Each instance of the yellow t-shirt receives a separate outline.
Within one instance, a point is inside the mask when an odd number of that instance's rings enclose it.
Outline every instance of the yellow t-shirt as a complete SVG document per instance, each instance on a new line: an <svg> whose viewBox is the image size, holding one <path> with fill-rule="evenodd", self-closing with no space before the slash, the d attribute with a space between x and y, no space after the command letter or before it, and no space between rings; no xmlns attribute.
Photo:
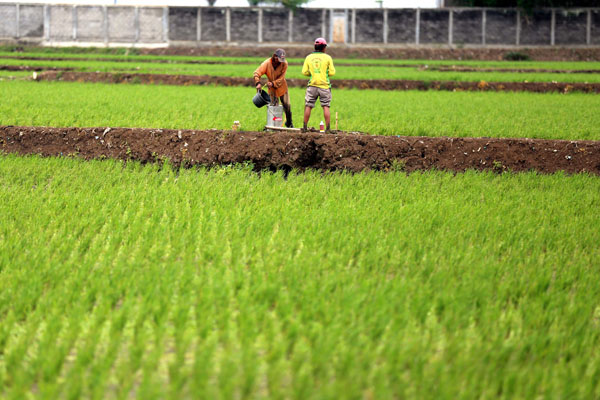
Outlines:
<svg viewBox="0 0 600 400"><path fill-rule="evenodd" d="M326 89L331 88L329 77L335 75L335 70L332 58L327 54L320 52L313 52L306 57L302 70L302 73L306 76L311 76L308 85Z"/></svg>

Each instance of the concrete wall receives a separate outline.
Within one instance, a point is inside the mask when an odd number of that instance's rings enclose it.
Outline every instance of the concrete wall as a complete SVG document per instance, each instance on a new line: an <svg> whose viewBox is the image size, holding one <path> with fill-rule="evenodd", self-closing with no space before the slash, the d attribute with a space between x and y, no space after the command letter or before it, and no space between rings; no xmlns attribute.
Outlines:
<svg viewBox="0 0 600 400"><path fill-rule="evenodd" d="M591 30L590 28L591 44L594 45L600 45L600 10L594 10L590 12L591 16Z"/></svg>
<svg viewBox="0 0 600 400"><path fill-rule="evenodd" d="M520 13L516 10L512 9L501 9L497 10L486 10L484 14L486 30L485 31L485 44L490 45L515 45L517 42L518 21L520 17Z"/></svg>
<svg viewBox="0 0 600 400"><path fill-rule="evenodd" d="M78 43L184 45L192 45L203 42L244 42L248 43L273 42L310 42L320 35L332 41L335 21L336 39L348 44L473 45L477 46L498 45L537 46L600 45L600 9L541 9L528 13L513 9L468 8L420 9L299 9L294 13L283 8L253 7L228 8L218 7L157 7L17 4L0 4L0 38L31 41L50 44L74 44Z"/></svg>

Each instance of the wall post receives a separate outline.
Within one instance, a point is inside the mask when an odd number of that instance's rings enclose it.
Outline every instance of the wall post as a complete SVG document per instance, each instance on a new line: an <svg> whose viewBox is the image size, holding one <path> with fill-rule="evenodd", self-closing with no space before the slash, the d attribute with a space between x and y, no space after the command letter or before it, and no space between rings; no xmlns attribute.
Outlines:
<svg viewBox="0 0 600 400"><path fill-rule="evenodd" d="M292 42L293 40L293 33L292 35L293 27L293 14L292 10L289 10L288 17L288 42Z"/></svg>
<svg viewBox="0 0 600 400"><path fill-rule="evenodd" d="M263 11L261 8L260 9L259 7L258 14L258 42L260 43L263 41L262 32Z"/></svg>
<svg viewBox="0 0 600 400"><path fill-rule="evenodd" d="M108 31L108 14L107 7L105 4L103 7L102 5L103 13L103 36L105 45L108 45L109 40Z"/></svg>
<svg viewBox="0 0 600 400"><path fill-rule="evenodd" d="M384 9L383 14L383 40L384 44L387 44L388 42L388 9Z"/></svg>
<svg viewBox="0 0 600 400"><path fill-rule="evenodd" d="M419 45L420 41L420 10L418 7L416 10L416 19L415 38L415 44L418 45Z"/></svg>
<svg viewBox="0 0 600 400"><path fill-rule="evenodd" d="M163 8L163 16L162 20L163 26L163 38L164 42L168 42L169 40L169 21L168 16L169 10L168 6L167 6Z"/></svg>
<svg viewBox="0 0 600 400"><path fill-rule="evenodd" d="M587 17L586 36L586 43L587 45L591 45L591 24L592 20L591 15L591 10L590 8L587 12Z"/></svg>
<svg viewBox="0 0 600 400"><path fill-rule="evenodd" d="M50 37L50 18L49 5L44 5L43 11L44 13L44 36L45 40L49 41Z"/></svg>
<svg viewBox="0 0 600 400"><path fill-rule="evenodd" d="M231 41L231 8L228 7L226 10L226 41L229 42Z"/></svg>
<svg viewBox="0 0 600 400"><path fill-rule="evenodd" d="M197 9L196 29L196 41L199 42L201 41L201 9L199 6Z"/></svg>
<svg viewBox="0 0 600 400"><path fill-rule="evenodd" d="M73 5L72 8L72 38L73 40L77 40L77 30L78 26L77 21L77 5Z"/></svg>
<svg viewBox="0 0 600 400"><path fill-rule="evenodd" d="M355 44L356 42L356 9L352 9L351 24L352 33L351 34L351 40L352 44Z"/></svg>
<svg viewBox="0 0 600 400"><path fill-rule="evenodd" d="M556 16L556 10L553 8L551 12L551 38L550 45L553 46L555 45L555 36Z"/></svg>
<svg viewBox="0 0 600 400"><path fill-rule="evenodd" d="M487 14L486 9L483 9L482 12L482 45L485 46L486 44L486 32Z"/></svg>
<svg viewBox="0 0 600 400"><path fill-rule="evenodd" d="M448 44L451 46L453 43L453 10L451 9L450 8L449 13L448 34Z"/></svg>
<svg viewBox="0 0 600 400"><path fill-rule="evenodd" d="M321 36L324 38L326 35L326 26L325 22L326 18L326 11L324 8L322 11L321 32Z"/></svg>
<svg viewBox="0 0 600 400"><path fill-rule="evenodd" d="M517 17L516 25L517 23L516 30L516 45L519 46L520 44L521 25L520 10L517 10L516 19Z"/></svg>
<svg viewBox="0 0 600 400"><path fill-rule="evenodd" d="M140 37L140 30L139 11L139 7L137 6L135 6L134 11L134 19L135 39L136 44L139 41Z"/></svg>
<svg viewBox="0 0 600 400"><path fill-rule="evenodd" d="M16 38L19 38L20 36L20 5L18 2L16 5Z"/></svg>

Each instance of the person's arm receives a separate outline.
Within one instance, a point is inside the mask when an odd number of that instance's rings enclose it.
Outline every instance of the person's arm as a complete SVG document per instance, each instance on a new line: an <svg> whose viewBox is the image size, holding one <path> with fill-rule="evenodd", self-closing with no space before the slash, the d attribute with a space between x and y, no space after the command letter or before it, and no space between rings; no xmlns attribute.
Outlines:
<svg viewBox="0 0 600 400"><path fill-rule="evenodd" d="M273 82L273 86L276 88L278 88L282 86L285 80L285 75L288 67L288 63L286 61L283 65L282 69L282 73L279 79L274 80Z"/></svg>
<svg viewBox="0 0 600 400"><path fill-rule="evenodd" d="M310 69L309 71L308 57L307 57L304 62L302 70L302 74L306 76L311 76Z"/></svg>
<svg viewBox="0 0 600 400"><path fill-rule="evenodd" d="M329 68L328 72L329 76L331 76L335 75L336 72L335 67L334 67L332 58L330 58Z"/></svg>
<svg viewBox="0 0 600 400"><path fill-rule="evenodd" d="M254 79L255 86L259 89L260 79L264 74L266 74L267 67L266 65L266 61L265 61L255 70L253 75Z"/></svg>

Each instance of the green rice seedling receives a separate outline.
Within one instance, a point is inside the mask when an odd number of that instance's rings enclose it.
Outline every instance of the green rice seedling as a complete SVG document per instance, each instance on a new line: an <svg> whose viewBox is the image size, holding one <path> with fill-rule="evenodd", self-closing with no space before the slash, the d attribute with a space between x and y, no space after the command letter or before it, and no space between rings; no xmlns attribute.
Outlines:
<svg viewBox="0 0 600 400"><path fill-rule="evenodd" d="M388 135L437 136L522 137L556 139L581 139L598 140L600 136L600 114L594 111L600 106L600 97L574 93L568 94L433 92L410 92L343 90L334 90L331 111L339 113L339 130ZM233 120L241 121L244 130L263 130L265 121L265 110L256 109L251 101L254 92L249 88L225 87L188 87L33 82L0 82L3 98L0 108L0 125L62 126L115 126L182 129L230 129ZM293 88L289 91L295 121L300 121L304 102L304 90ZM323 114L318 105L310 117L309 126L318 126Z"/></svg>
<svg viewBox="0 0 600 400"><path fill-rule="evenodd" d="M514 82L581 82L596 83L600 82L600 73L596 74L571 72L567 73L533 72L475 71L471 72L451 71L447 72L438 70L434 68L422 68L416 64L414 68L396 67L388 64L342 65L337 70L335 79L383 79L437 81L463 81ZM251 77L259 62L243 64L209 63L203 64L155 63L142 61L130 62L99 61L79 60L58 61L48 60L23 60L9 58L1 60L4 65L21 65L51 68L72 68L77 71L96 72L109 72L119 75L125 73L173 74L178 75L203 75L229 77ZM305 79L301 72L301 64L288 66L287 78Z"/></svg>
<svg viewBox="0 0 600 400"><path fill-rule="evenodd" d="M125 54L124 51L111 54L103 51L97 52L92 49L88 51L78 52L62 51L63 48L44 48L42 52L37 49L27 49L23 52L18 54L10 50L0 52L0 59L13 59L17 56L22 56L42 59L49 58L63 58L73 60L85 60L132 62L156 62L177 64L186 63L219 63L224 64L233 63L258 64L271 55L266 51L264 56L252 57L199 56L178 56ZM412 66L425 68L443 66L460 66L489 68L538 69L589 70L600 69L600 63L589 61L520 61L516 62L506 61L456 60L425 60L403 59L345 59L334 56L336 65L383 65ZM293 65L301 65L304 60L303 58L288 58L288 64Z"/></svg>
<svg viewBox="0 0 600 400"><path fill-rule="evenodd" d="M0 332L11 332L0 345L1 397L30 395L42 397L186 397L359 397L367 395L380 398L503 397L595 397L598 389L594 380L600 337L597 331L600 293L595 265L599 252L598 213L592 212L600 200L600 181L597 176L476 173L453 174L437 171L422 173L321 173L317 171L255 174L244 168L229 168L177 170L119 162L0 155L0 316ZM43 290L28 289L42 282Z"/></svg>

